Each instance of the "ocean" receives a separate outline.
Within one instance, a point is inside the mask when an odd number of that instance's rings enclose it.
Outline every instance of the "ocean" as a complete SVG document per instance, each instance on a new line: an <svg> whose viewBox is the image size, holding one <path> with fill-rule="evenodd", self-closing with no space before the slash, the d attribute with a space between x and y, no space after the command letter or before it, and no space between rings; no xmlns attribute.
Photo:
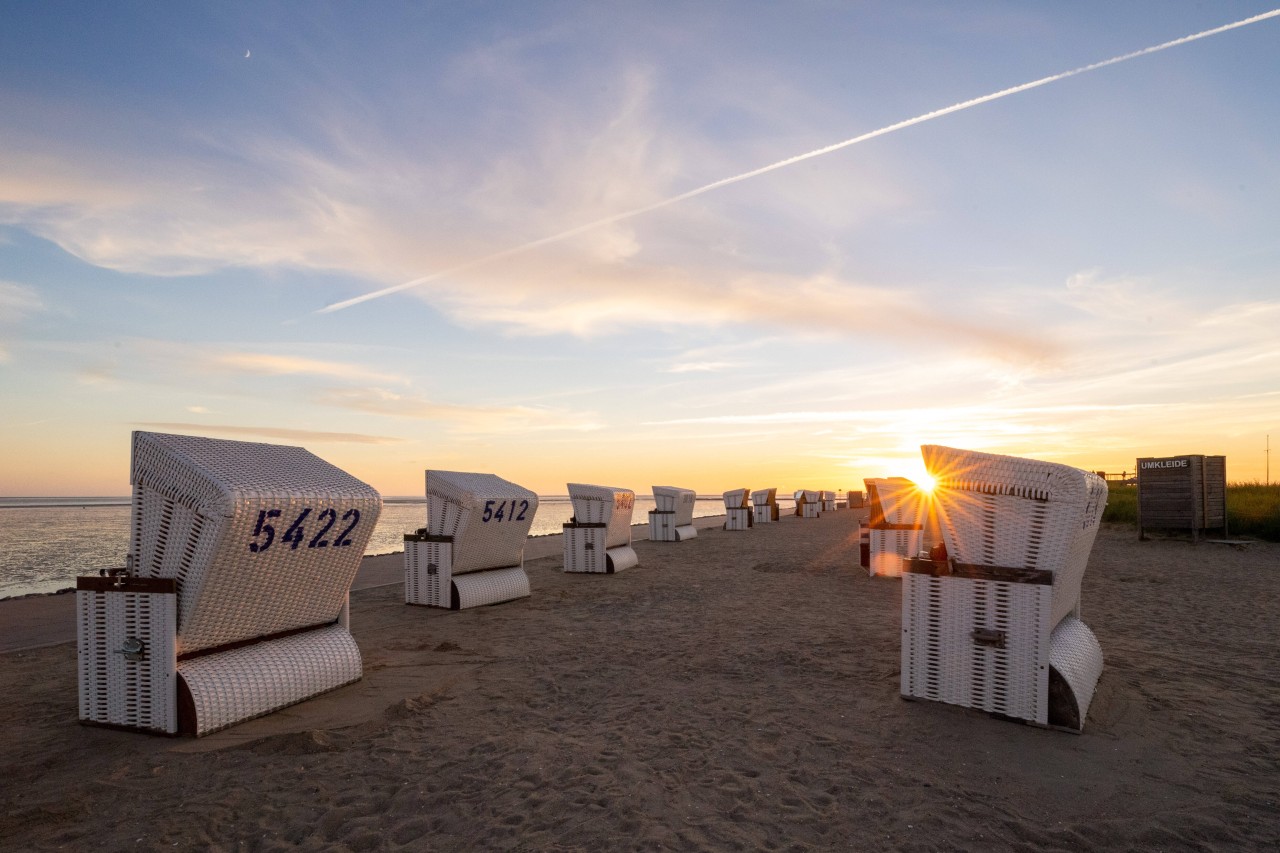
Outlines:
<svg viewBox="0 0 1280 853"><path fill-rule="evenodd" d="M123 568L128 547L131 499L127 497L75 497L33 498L0 498L0 598L55 592L75 585L76 576L97 574L100 569ZM365 553L369 555L403 552L403 535L426 525L425 498L384 498L383 510ZM530 536L557 534L573 514L568 496L541 496ZM693 514L698 517L725 514L721 496L699 496ZM651 496L637 496L632 522L646 523L648 511L656 507Z"/></svg>

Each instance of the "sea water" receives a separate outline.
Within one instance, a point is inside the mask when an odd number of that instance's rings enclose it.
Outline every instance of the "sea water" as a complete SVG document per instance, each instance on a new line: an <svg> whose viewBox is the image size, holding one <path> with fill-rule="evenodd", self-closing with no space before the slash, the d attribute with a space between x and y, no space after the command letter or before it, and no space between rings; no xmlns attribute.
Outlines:
<svg viewBox="0 0 1280 853"><path fill-rule="evenodd" d="M129 543L130 498L70 497L62 498L0 498L0 599L35 593L49 593L75 586L76 576L97 574L100 569L123 568ZM382 513L364 554L373 555L403 551L403 536L426 525L425 498L385 498ZM567 496L541 496L530 534L534 536L561 533L561 526L572 517L572 504ZM694 511L695 517L725 514L722 497L698 497ZM633 512L633 523L647 523L649 510L656 508L651 496L637 496Z"/></svg>

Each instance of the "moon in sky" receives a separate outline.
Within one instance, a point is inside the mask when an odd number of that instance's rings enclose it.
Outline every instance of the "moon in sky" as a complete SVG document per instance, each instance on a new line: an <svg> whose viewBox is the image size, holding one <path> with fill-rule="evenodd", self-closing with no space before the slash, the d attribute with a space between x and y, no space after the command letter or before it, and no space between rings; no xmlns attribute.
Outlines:
<svg viewBox="0 0 1280 853"><path fill-rule="evenodd" d="M250 58L251 53L248 49L247 51L246 49L245 58Z"/></svg>

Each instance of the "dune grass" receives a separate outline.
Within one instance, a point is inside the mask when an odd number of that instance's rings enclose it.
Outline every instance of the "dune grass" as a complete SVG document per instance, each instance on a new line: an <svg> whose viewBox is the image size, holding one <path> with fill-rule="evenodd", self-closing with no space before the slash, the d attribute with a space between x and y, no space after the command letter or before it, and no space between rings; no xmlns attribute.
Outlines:
<svg viewBox="0 0 1280 853"><path fill-rule="evenodd" d="M1250 537L1272 541L1280 541L1280 484L1266 485L1256 482L1228 483L1226 500L1229 532L1231 536ZM1137 525L1137 486L1111 484L1108 503L1103 517L1105 521Z"/></svg>

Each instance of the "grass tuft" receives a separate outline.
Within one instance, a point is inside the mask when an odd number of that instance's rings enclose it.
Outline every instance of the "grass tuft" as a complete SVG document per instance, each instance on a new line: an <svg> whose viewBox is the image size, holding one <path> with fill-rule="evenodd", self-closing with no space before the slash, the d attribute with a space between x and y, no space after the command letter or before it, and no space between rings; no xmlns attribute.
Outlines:
<svg viewBox="0 0 1280 853"><path fill-rule="evenodd" d="M1280 484L1266 485L1256 482L1246 483L1228 483L1226 495L1228 527L1231 536L1251 537L1271 541L1280 541ZM1137 526L1137 486L1110 484L1108 504L1104 512L1103 521L1125 523Z"/></svg>

